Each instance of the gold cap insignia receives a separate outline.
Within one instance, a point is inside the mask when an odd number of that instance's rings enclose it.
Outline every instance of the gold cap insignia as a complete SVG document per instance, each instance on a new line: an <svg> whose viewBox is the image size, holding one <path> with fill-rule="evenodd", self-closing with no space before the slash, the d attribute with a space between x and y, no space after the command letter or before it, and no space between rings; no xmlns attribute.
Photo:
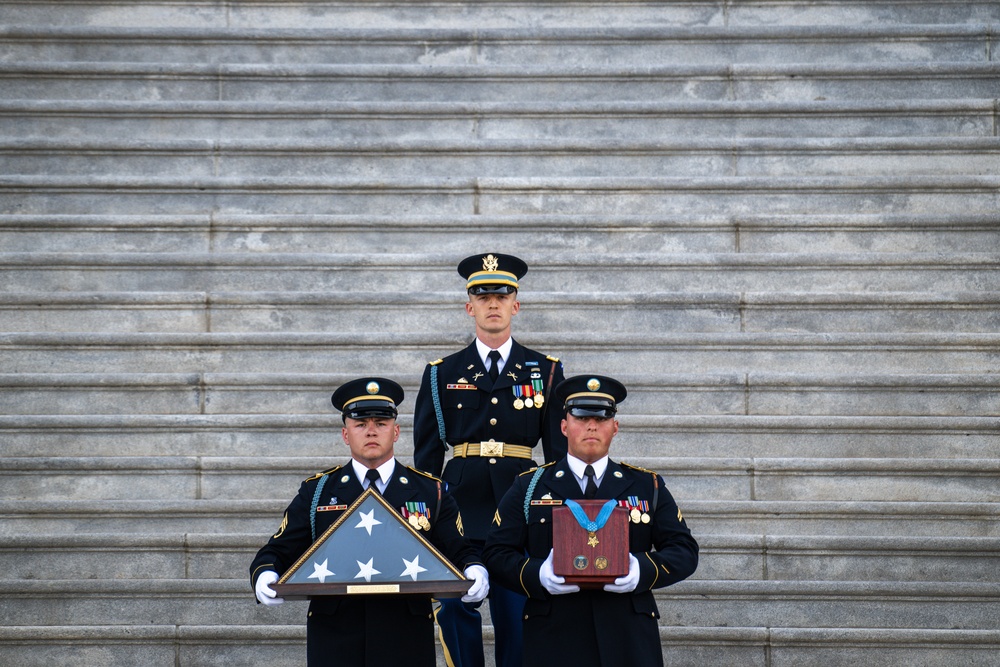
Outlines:
<svg viewBox="0 0 1000 667"><path fill-rule="evenodd" d="M498 270L499 262L498 258L491 254L489 254L483 258L483 270L490 272Z"/></svg>
<svg viewBox="0 0 1000 667"><path fill-rule="evenodd" d="M370 394L375 395L380 391L380 387L377 382L371 381L366 386L366 391Z"/></svg>
<svg viewBox="0 0 1000 667"><path fill-rule="evenodd" d="M587 389L590 391L596 391L600 389L601 385L600 381L595 378L591 378L587 383Z"/></svg>

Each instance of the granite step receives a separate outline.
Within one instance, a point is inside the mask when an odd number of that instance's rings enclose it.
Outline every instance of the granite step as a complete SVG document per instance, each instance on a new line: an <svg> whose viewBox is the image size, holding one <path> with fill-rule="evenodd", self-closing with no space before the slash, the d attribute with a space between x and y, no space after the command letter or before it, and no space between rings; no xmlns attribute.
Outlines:
<svg viewBox="0 0 1000 667"><path fill-rule="evenodd" d="M520 140L401 140L206 140L136 141L128 139L76 140L0 139L0 173L35 176L131 176L188 177L194 182L211 177L283 178L334 172L342 177L387 179L447 178L456 174L473 174L481 178L516 176L527 177L701 177L823 176L988 175L1000 172L1000 138L955 137L951 138L763 139L696 138L632 141L529 138Z"/></svg>
<svg viewBox="0 0 1000 667"><path fill-rule="evenodd" d="M674 416L631 414L624 410L620 416L621 431L616 440L616 457L674 456L735 458L748 456L848 458L855 457L906 458L988 458L997 456L999 417L867 417L845 416L815 417L793 416L684 415ZM22 415L0 416L6 455L18 457L59 456L273 456L276 443L300 456L327 457L345 455L338 436L342 423L337 415L199 414L107 415ZM400 417L402 431L396 452L409 464L412 453L411 415L413 393L409 394ZM329 391L318 391L316 401L325 407Z"/></svg>
<svg viewBox="0 0 1000 667"><path fill-rule="evenodd" d="M993 137L995 109L991 91L965 98L888 100L878 97L793 101L767 99L756 101L712 100L616 100L601 102L585 100L466 102L456 100L377 102L316 101L258 101L66 100L0 99L0 136L72 139L132 136L153 140L167 140L182 136L194 139L248 138L327 140L331 137L364 137L396 140L410 138L447 140L465 136L494 141L530 137L568 137L631 140L651 136L718 137Z"/></svg>
<svg viewBox="0 0 1000 667"><path fill-rule="evenodd" d="M773 373L767 371L728 374L628 373L615 376L629 388L628 405L620 415L631 423L638 418L732 416L942 418L996 417L1000 412L1000 379L996 374L894 375L848 374L844 375ZM93 373L21 373L0 375L0 415L85 415L244 415L331 415L330 393L353 376L349 373L273 374L245 373ZM404 418L408 417L419 386L422 368L392 375L411 399L399 407Z"/></svg>
<svg viewBox="0 0 1000 667"><path fill-rule="evenodd" d="M539 249L519 255L533 268L525 282L525 299L530 298L530 289L579 294L583 285L587 292L632 292L644 287L655 293L711 291L737 293L783 292L793 285L799 291L820 293L913 292L930 293L1000 291L1000 254L993 249L987 252L840 253L834 252L615 253L589 257L584 262L575 251L546 252ZM0 274L9 293L65 292L303 292L380 294L390 280L395 290L406 293L450 293L453 299L461 297L461 281L454 269L463 256L429 255L414 253L192 253L0 253ZM460 312L454 322L460 330L468 327ZM396 316L386 311L385 320ZM391 323L381 330L393 331Z"/></svg>
<svg viewBox="0 0 1000 667"><path fill-rule="evenodd" d="M636 216L655 211L664 217L737 215L814 214L947 214L984 215L997 210L1000 176L960 176L892 175L879 176L685 177L626 178L608 177L524 178L484 178L472 177L396 179L389 181L320 175L273 178L207 177L195 178L109 175L95 176L0 176L0 215L162 214L183 215L225 214L310 215L318 211L339 215L388 215L403 209L414 215L524 215L528 214Z"/></svg>
<svg viewBox="0 0 1000 667"><path fill-rule="evenodd" d="M917 664L929 667L950 667L957 664L1000 665L996 658L1000 635L996 630L804 628L774 627L660 627L664 656L676 667L700 667L707 664L738 664L750 667L766 667L773 664L792 664L804 667ZM305 654L305 625L267 625L263 623L250 625L118 625L12 626L0 627L0 646L21 665L45 667L67 656L112 667L131 667L144 662L193 666L225 664L250 665L263 661L275 667L299 667ZM492 626L484 625L484 638L489 656L493 639Z"/></svg>
<svg viewBox="0 0 1000 667"><path fill-rule="evenodd" d="M970 253L1000 247L1000 232L994 212L975 214L953 211L936 214L918 213L815 213L756 215L752 213L684 214L530 214L380 215L272 214L203 212L191 214L0 214L0 244L7 253L181 253L187 255L301 253L334 252L372 255L395 254L402 248L426 247L435 249L425 255L425 263L440 267L441 276L451 273L445 262L462 257L487 233L497 247L538 248L546 253L543 264L559 252L591 251L588 261L627 248L640 248L655 254L724 253L849 253L869 255L873 253ZM539 266L532 257L532 272L527 281L545 287L533 279ZM573 289L560 298L576 298L581 290ZM861 301L866 297L864 292L853 295Z"/></svg>
<svg viewBox="0 0 1000 667"><path fill-rule="evenodd" d="M843 536L814 536L751 534L715 534L698 532L701 562L693 580L860 581L993 582L1000 557L1000 538L957 537ZM274 528L255 533L135 533L131 532L15 535L6 538L0 552L8 558L7 580L74 579L78 580L143 579L154 571L159 577L177 579L245 579L247 566Z"/></svg>
<svg viewBox="0 0 1000 667"><path fill-rule="evenodd" d="M742 501L679 499L687 521L696 534L743 535L747 533L829 537L833 536L877 538L927 536L938 538L1000 538L1000 504L980 502L924 502L800 501ZM56 534L97 533L196 532L218 534L248 532L258 537L272 534L290 498L274 499L153 500L142 498L123 500L0 500L0 535L13 538L35 532Z"/></svg>
<svg viewBox="0 0 1000 667"><path fill-rule="evenodd" d="M731 3L721 4L714 0L698 0L682 3L659 1L618 5L609 13L607 3L590 1L576 2L571 6L557 0L498 6L493 3L469 4L463 0L448 0L441 2L410 1L385 4L347 2L305 3L260 4L170 3L154 0L130 3L127 8L107 7L105 3L83 3L68 5L57 0L23 0L0 6L0 22L8 24L58 26L165 27L235 29L272 28L369 28L374 25L390 28L433 26L443 28L592 27L644 26L729 26L810 25L878 26L888 24L945 24L991 22L1000 21L1000 10L992 0L976 0L959 3L948 0L902 3L892 0L843 0L832 4L807 0L757 4Z"/></svg>
<svg viewBox="0 0 1000 667"><path fill-rule="evenodd" d="M660 472L680 504L693 499L784 501L835 501L847 496L854 500L876 502L1000 502L994 479L1000 470L999 459L777 458L640 457L622 456L623 461ZM261 500L277 497L292 498L305 478L336 463L331 457L214 457L210 456L88 457L58 457L37 456L0 458L0 473L9 499L126 500L135 497L137 479L142 478L142 498L163 500L244 498ZM44 487L37 484L41 474L47 479Z"/></svg>
<svg viewBox="0 0 1000 667"><path fill-rule="evenodd" d="M790 332L795 333L872 332L877 331L990 333L1000 328L1000 292L856 292L834 293L786 292L546 292L526 289L520 297L521 308L516 321L517 332L570 330L615 331L625 322L631 332ZM400 331L431 330L457 330L467 323L463 295L457 292L281 292L33 292L0 294L0 311L5 332L203 333L222 333L351 331L362 332L388 326ZM593 318L597 309L610 317Z"/></svg>
<svg viewBox="0 0 1000 667"><path fill-rule="evenodd" d="M832 374L848 374L862 368L873 374L966 374L995 372L998 334L863 334L859 333L813 334L704 333L700 334L596 334L530 333L520 339L521 344L562 358L574 373L601 371L613 376L643 368L668 368L675 373L709 373L763 367L781 373L808 373L819 367ZM0 365L9 373L35 373L44 368L66 373L131 373L140 368L149 373L233 372L249 368L265 373L347 372L356 368L359 355L370 354L369 373L394 376L401 369L417 369L471 343L469 334L455 331L431 334L372 333L361 338L352 333L162 334L0 333Z"/></svg>
<svg viewBox="0 0 1000 667"><path fill-rule="evenodd" d="M995 633L995 608L1000 597L1000 584L975 582L731 581L689 580L657 592L662 627L746 627L754 614L762 627L849 628L990 630ZM82 617L97 625L142 625L170 623L180 625L218 624L218 618L226 618L227 624L300 625L308 605L294 601L271 609L254 604L248 580L234 579L173 580L148 578L135 580L21 580L5 582L6 594L0 602L0 611L8 618L29 618L41 626L77 625Z"/></svg>
<svg viewBox="0 0 1000 667"><path fill-rule="evenodd" d="M427 65L482 64L512 64L559 65L570 61L579 65L624 65L753 62L757 63L918 62L987 61L995 37L989 23L912 25L881 23L872 25L796 25L592 27L508 27L444 28L436 26L332 29L298 28L208 28L56 26L11 26L0 28L0 45L12 60L32 62L150 62L311 64L318 63L407 63Z"/></svg>
<svg viewBox="0 0 1000 667"><path fill-rule="evenodd" d="M877 97L884 100L976 98L989 95L1000 72L997 62L875 63L758 65L754 64L598 66L537 65L316 65L140 63L54 63L0 62L0 80L4 80L8 99L95 99L197 101L388 101L395 100L428 101L451 99L482 102L590 100L595 101L702 100L770 100L799 101Z"/></svg>

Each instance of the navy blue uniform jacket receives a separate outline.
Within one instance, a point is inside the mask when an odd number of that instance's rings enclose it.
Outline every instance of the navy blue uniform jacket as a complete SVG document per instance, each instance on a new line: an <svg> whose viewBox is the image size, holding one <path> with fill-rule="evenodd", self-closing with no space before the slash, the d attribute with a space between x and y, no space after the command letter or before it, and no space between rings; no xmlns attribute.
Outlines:
<svg viewBox="0 0 1000 667"><path fill-rule="evenodd" d="M507 360L495 384L491 382L474 342L464 350L449 356L437 364L439 396L448 446L465 443L478 443L491 440L533 448L541 439L544 461L556 461L566 454L566 440L560 429L562 412L551 405L552 391L564 378L562 364L557 360L522 346L514 340ZM425 368L414 410L414 467L442 477L448 484L463 514L467 535L474 540L483 541L498 504L517 476L537 464L531 459L508 457L481 457L453 458L444 466L446 451L441 441L430 386L431 364ZM543 408L515 408L515 386L531 385L533 379L542 381Z"/></svg>

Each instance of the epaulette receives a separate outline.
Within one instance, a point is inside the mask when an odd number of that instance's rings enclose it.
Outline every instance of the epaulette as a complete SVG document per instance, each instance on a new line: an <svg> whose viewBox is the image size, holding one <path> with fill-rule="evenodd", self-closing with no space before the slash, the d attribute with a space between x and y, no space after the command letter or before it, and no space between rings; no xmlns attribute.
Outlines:
<svg viewBox="0 0 1000 667"><path fill-rule="evenodd" d="M305 480L305 482L311 481L332 473L338 470L343 467L343 465L339 465L327 470L317 473L310 477Z"/></svg>
<svg viewBox="0 0 1000 667"><path fill-rule="evenodd" d="M546 463L540 466L533 467L519 474L519 476L523 476L528 474L532 474L539 468L545 468L555 464L554 460L553 462Z"/></svg>
<svg viewBox="0 0 1000 667"><path fill-rule="evenodd" d="M431 366L435 366L440 364L444 361L440 358L436 360L428 363Z"/></svg>
<svg viewBox="0 0 1000 667"><path fill-rule="evenodd" d="M658 474L655 471L636 466L634 465L619 461L619 464L625 467L641 472L648 473L654 475Z"/></svg>
<svg viewBox="0 0 1000 667"><path fill-rule="evenodd" d="M552 355L546 355L546 359L554 363L558 363L560 361L559 358L551 356Z"/></svg>
<svg viewBox="0 0 1000 667"><path fill-rule="evenodd" d="M409 466L403 466L411 471L415 473L433 480L439 483L443 481L439 478L432 475L431 474L416 468Z"/></svg>

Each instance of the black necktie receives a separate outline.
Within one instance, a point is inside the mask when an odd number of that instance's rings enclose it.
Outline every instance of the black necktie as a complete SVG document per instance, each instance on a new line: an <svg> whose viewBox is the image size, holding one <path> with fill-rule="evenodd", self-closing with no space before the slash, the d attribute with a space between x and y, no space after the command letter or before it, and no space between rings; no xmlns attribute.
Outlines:
<svg viewBox="0 0 1000 667"><path fill-rule="evenodd" d="M591 465L587 465L585 469L584 474L587 479L585 494L585 499L592 499L596 497L598 488L594 480L595 474L596 474L594 469Z"/></svg>
<svg viewBox="0 0 1000 667"><path fill-rule="evenodd" d="M380 476L377 469L369 469L366 474L366 479L369 480L369 488L372 488L375 492L379 492L376 482L380 480Z"/></svg>
<svg viewBox="0 0 1000 667"><path fill-rule="evenodd" d="M501 356L498 350L491 350L487 357L492 361L492 363L488 371L491 381L495 383L499 374L499 370L498 366L501 359Z"/></svg>

